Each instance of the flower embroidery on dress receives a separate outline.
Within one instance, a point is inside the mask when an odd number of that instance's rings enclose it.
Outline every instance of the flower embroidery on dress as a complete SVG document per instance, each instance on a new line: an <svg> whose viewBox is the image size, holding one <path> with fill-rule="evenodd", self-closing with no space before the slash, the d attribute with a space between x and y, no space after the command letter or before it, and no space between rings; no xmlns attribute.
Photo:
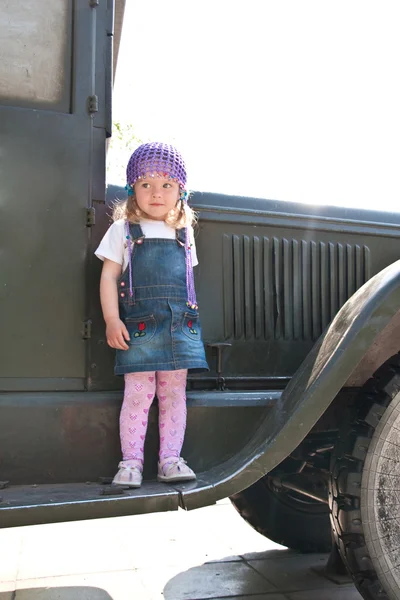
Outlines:
<svg viewBox="0 0 400 600"><path fill-rule="evenodd" d="M135 339L137 337L142 337L146 335L145 328L146 330L146 325L144 322L140 322L138 325L138 332L137 330L134 334Z"/></svg>
<svg viewBox="0 0 400 600"><path fill-rule="evenodd" d="M190 333L195 334L196 336L197 332L193 327L193 323L192 320L189 320L187 323L187 325L189 329Z"/></svg>

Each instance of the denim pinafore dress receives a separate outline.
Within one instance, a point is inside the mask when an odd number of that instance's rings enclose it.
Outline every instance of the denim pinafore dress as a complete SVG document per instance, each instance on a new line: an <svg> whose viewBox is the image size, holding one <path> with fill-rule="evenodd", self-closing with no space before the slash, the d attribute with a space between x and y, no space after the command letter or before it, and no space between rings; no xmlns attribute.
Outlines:
<svg viewBox="0 0 400 600"><path fill-rule="evenodd" d="M130 296L129 264L117 282L119 302L120 317L127 327L130 337L129 350L116 350L115 375L121 375L133 372L186 369L192 372L199 372L209 370L205 354L198 311L187 306L186 270L185 254L186 244L186 229L176 230L176 239L145 238L139 224L130 224L132 277L133 294Z"/></svg>

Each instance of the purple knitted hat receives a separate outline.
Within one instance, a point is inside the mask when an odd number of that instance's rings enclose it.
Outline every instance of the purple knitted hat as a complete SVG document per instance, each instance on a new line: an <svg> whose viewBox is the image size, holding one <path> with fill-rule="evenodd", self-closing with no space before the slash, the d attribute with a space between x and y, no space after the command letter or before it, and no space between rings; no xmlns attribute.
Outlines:
<svg viewBox="0 0 400 600"><path fill-rule="evenodd" d="M169 177L177 181L182 188L185 188L187 179L185 163L179 151L171 145L156 142L146 143L138 147L132 154L128 163L126 172L127 176L127 183L132 186L135 184L138 179L148 176L154 176Z"/></svg>

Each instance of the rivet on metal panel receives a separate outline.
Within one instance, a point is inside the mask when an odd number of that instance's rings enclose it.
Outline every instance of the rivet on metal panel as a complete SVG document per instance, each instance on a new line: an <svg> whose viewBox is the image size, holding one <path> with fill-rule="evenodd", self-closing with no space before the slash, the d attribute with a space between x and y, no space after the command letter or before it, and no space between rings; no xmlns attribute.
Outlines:
<svg viewBox="0 0 400 600"><path fill-rule="evenodd" d="M97 8L95 7L99 6L99 0L89 0L89 6L92 8Z"/></svg>

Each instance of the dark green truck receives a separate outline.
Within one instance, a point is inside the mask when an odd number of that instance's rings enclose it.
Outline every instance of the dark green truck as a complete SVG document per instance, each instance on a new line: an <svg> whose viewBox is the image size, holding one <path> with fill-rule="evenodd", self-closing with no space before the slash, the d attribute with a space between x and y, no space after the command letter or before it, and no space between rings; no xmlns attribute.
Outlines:
<svg viewBox="0 0 400 600"><path fill-rule="evenodd" d="M24 16L41 29L41 46L34 34L26 36L24 48L8 38L7 85L0 90L1 293L0 428L0 527L6 527L194 508L199 508L229 496L241 515L261 533L278 542L302 551L327 551L333 542L365 599L400 599L398 491L400 487L400 374L398 310L400 306L400 214L314 206L196 192L191 203L199 213L196 282L211 373L190 377L188 387L188 428L183 453L198 474L198 481L177 485L156 483L157 403L151 409L144 484L139 490L114 489L110 483L119 459L118 417L123 383L112 374L113 352L106 344L98 296L100 262L92 255L109 223L110 206L125 190L105 185L106 140L111 128L112 47L117 50L124 3L67 0L52 5L45 24L35 11ZM19 14L14 4L7 3L11 23ZM45 59L40 64L35 60L41 51ZM21 72L21 56L27 71Z"/></svg>

